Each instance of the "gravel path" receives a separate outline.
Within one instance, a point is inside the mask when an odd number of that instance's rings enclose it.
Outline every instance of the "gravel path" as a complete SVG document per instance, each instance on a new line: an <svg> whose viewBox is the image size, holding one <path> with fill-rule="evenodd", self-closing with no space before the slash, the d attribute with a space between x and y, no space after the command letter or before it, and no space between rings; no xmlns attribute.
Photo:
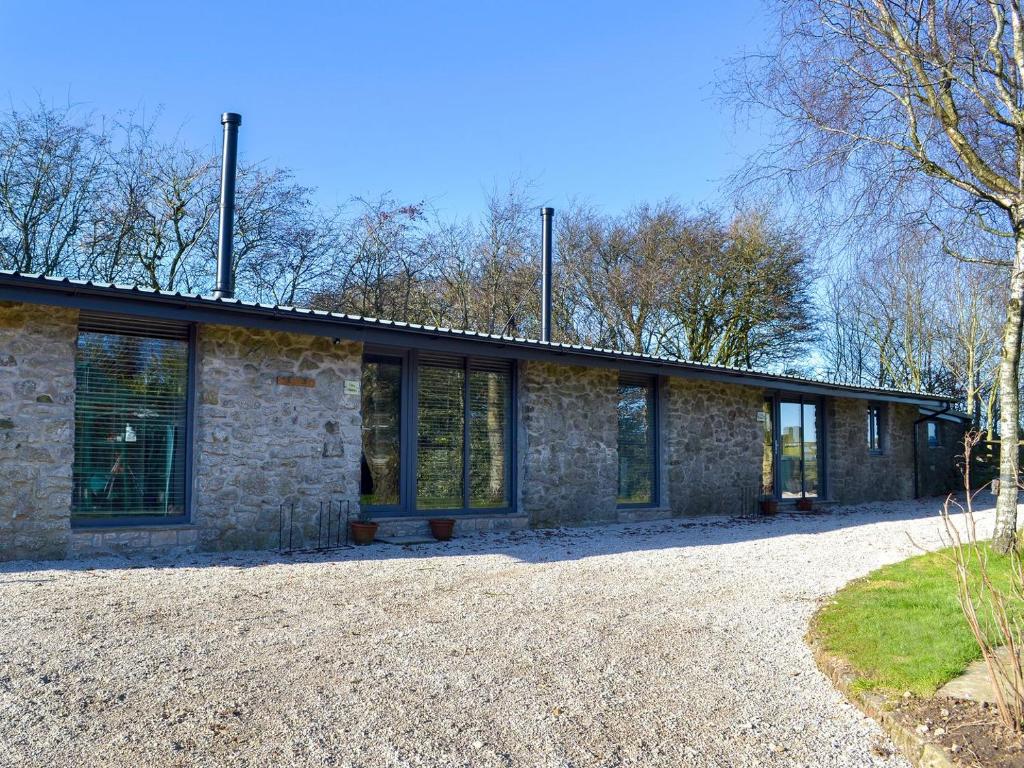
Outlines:
<svg viewBox="0 0 1024 768"><path fill-rule="evenodd" d="M939 545L938 501L848 507L825 515L785 516L767 522L681 521L496 535L407 549L379 545L322 556L282 558L275 555L196 556L175 562L106 559L76 564L8 564L0 568L0 763L21 766L620 766L906 766L876 725L844 701L818 672L802 638L817 601L852 578L916 552L907 534L924 547Z"/></svg>

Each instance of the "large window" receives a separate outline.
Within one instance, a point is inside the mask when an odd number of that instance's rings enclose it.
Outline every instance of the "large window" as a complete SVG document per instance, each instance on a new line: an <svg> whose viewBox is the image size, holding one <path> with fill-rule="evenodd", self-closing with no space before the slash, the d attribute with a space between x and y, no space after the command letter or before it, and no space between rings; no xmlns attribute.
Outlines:
<svg viewBox="0 0 1024 768"><path fill-rule="evenodd" d="M363 411L362 506L391 513L456 512L475 510L506 510L512 507L512 366L504 361L477 360L445 355L412 352L400 357L364 356L362 406Z"/></svg>
<svg viewBox="0 0 1024 768"><path fill-rule="evenodd" d="M166 521L187 516L188 446L189 435L190 345L187 327L96 318L83 315L76 346L75 455L73 469L73 520L77 523L136 519L140 522Z"/></svg>
<svg viewBox="0 0 1024 768"><path fill-rule="evenodd" d="M501 362L475 361L459 358L424 355L419 362L417 380L417 447L416 504L418 509L496 509L509 507L511 401L511 378L509 365Z"/></svg>
<svg viewBox="0 0 1024 768"><path fill-rule="evenodd" d="M650 505L654 503L656 492L656 453L655 384L653 379L621 376L618 388L618 495L617 500L619 505Z"/></svg>

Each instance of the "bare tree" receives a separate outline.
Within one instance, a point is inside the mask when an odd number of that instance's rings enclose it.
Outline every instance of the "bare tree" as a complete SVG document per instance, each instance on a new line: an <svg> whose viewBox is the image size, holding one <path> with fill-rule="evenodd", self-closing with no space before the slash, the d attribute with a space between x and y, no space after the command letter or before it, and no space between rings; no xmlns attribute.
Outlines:
<svg viewBox="0 0 1024 768"><path fill-rule="evenodd" d="M252 300L290 306L307 305L318 291L330 284L338 270L343 249L343 229L339 213L325 213L310 204L286 210L274 224L275 235L263 244L259 250L252 249L239 264L237 278L244 294Z"/></svg>
<svg viewBox="0 0 1024 768"><path fill-rule="evenodd" d="M766 108L780 119L780 141L758 164L790 178L799 177L821 193L830 182L842 182L845 200L861 211L882 207L916 209L948 232L967 217L987 231L1001 233L1011 246L985 255L984 260L1008 267L1000 374L1001 422L1001 479L994 544L1006 552L1015 541L1017 493L1018 385L1024 282L1024 75L1024 21L1020 5L1010 0L965 0L952 4L931 0L910 4L886 0L788 0L777 4L780 22L777 44L767 56L747 59L739 98ZM957 254L956 243L947 243L947 250Z"/></svg>
<svg viewBox="0 0 1024 768"><path fill-rule="evenodd" d="M998 390L998 374L1000 355L1000 284L1005 280L1002 270L985 265L959 263L954 265L954 269L945 271L947 289L944 293L945 300L938 305L944 309L944 319L940 327L940 354L945 368L949 371L957 390L963 393L963 401L977 428L987 428L989 441L993 438Z"/></svg>
<svg viewBox="0 0 1024 768"><path fill-rule="evenodd" d="M799 359L815 339L815 319L809 293L815 274L811 258L797 233L773 222L763 211L742 211L725 224L716 215L704 214L686 228L675 270L669 312L677 321L685 347L671 331L666 337L667 351L702 362L749 367L779 367Z"/></svg>
<svg viewBox="0 0 1024 768"><path fill-rule="evenodd" d="M0 268L36 273L76 276L75 260L79 238L84 235L97 215L96 199L104 174L103 156L107 138L103 132L95 129L90 119L79 115L72 108L56 109L41 104L27 111L12 110L0 118Z"/></svg>
<svg viewBox="0 0 1024 768"><path fill-rule="evenodd" d="M151 287L169 290L192 289L197 283L195 272L203 273L210 254L211 231L218 205L219 170L214 153L198 151L175 142L157 141L153 123L139 123L130 117L119 125L104 162L107 182L100 197L102 207L87 238L82 243L91 271L104 271L109 279L128 279Z"/></svg>
<svg viewBox="0 0 1024 768"><path fill-rule="evenodd" d="M673 262L685 216L677 205L667 203L656 207L642 205L619 217L602 216L583 208L570 213L562 226L559 251L569 289L580 297L582 302L576 316L589 327L594 343L635 352L651 353L658 350L665 326L660 317L668 303L670 286L674 277Z"/></svg>
<svg viewBox="0 0 1024 768"><path fill-rule="evenodd" d="M770 223L763 213L743 212L727 223L711 212L692 215L670 200L656 206L640 205L620 217L604 216L580 207L561 220L559 247L566 288L562 295L565 317L573 323L579 340L640 352L666 354L701 362L745 366L779 366L796 359L812 340L809 289L813 275L806 250L792 233Z"/></svg>
<svg viewBox="0 0 1024 768"><path fill-rule="evenodd" d="M339 258L339 270L330 284L317 292L311 299L314 306L376 317L417 322L423 317L419 284L426 267L420 256L421 227L424 218L422 205L401 205L387 195L376 200L356 199L357 214L346 222L341 244L343 251Z"/></svg>
<svg viewBox="0 0 1024 768"><path fill-rule="evenodd" d="M885 242L875 251L867 253L833 277L831 296L841 298L841 304L832 308L825 327L827 342L822 346L830 377L837 380L855 380L863 384L922 392L945 391L949 383L940 354L940 340L949 328L945 309L948 275L939 268L944 257L908 231L895 242Z"/></svg>
<svg viewBox="0 0 1024 768"><path fill-rule="evenodd" d="M832 380L958 396L972 416L976 427L993 427L1002 307L999 301L1003 272L1000 267L948 260L933 232L917 227L904 228L895 241L884 241L851 262L834 265L826 285L820 349L825 376Z"/></svg>
<svg viewBox="0 0 1024 768"><path fill-rule="evenodd" d="M473 254L476 285L474 327L492 333L524 334L527 326L539 330L540 301L534 286L539 284L540 249L538 208L531 199L529 184L514 178L504 190L492 190L487 199L485 212L479 225Z"/></svg>

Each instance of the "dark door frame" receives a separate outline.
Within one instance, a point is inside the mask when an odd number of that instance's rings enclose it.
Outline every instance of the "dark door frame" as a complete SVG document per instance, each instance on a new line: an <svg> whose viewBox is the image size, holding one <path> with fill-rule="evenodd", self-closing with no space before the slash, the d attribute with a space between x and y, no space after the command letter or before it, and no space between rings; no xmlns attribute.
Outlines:
<svg viewBox="0 0 1024 768"><path fill-rule="evenodd" d="M801 415L801 429L803 432L803 405L808 404L815 405L815 420L818 474L818 491L812 498L823 499L827 498L827 435L828 421L826 417L826 408L827 400L823 397L793 394L775 391L765 394L765 400L771 403L770 413L772 433L772 475L773 497L778 500L783 500L781 493L780 470L781 435L780 413L782 403L791 403L800 405ZM803 446L801 446L801 489L800 498L807 498Z"/></svg>

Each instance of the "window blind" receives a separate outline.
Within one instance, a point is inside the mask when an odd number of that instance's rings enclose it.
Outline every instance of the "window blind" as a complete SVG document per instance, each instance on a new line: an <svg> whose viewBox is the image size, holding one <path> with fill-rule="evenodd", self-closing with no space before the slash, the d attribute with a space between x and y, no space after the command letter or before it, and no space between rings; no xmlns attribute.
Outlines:
<svg viewBox="0 0 1024 768"><path fill-rule="evenodd" d="M417 476L417 507L424 509L463 508L464 464L464 402L465 375L462 367L441 367L435 363L421 364L418 371Z"/></svg>
<svg viewBox="0 0 1024 768"><path fill-rule="evenodd" d="M171 340L188 341L190 328L188 323L143 317L132 317L90 312L81 312L79 320L79 331L83 332L104 334L127 335Z"/></svg>
<svg viewBox="0 0 1024 768"><path fill-rule="evenodd" d="M620 380L618 391L618 443L619 473L618 504L648 504L653 502L655 470L653 405L654 383L651 379L638 379L633 377L623 376Z"/></svg>
<svg viewBox="0 0 1024 768"><path fill-rule="evenodd" d="M486 371L507 374L511 371L512 365L511 361L499 359L479 359L475 358L470 360L469 365L470 369L476 371Z"/></svg>
<svg viewBox="0 0 1024 768"><path fill-rule="evenodd" d="M173 516L186 514L187 401L189 357L188 328L170 324L158 328L131 320L129 326L101 316L83 316L76 347L75 456L73 474L73 519L89 519L128 516Z"/></svg>
<svg viewBox="0 0 1024 768"><path fill-rule="evenodd" d="M511 439L511 364L507 361L478 360L431 354L420 354L417 378L417 481L416 506L420 509L504 509L510 505Z"/></svg>

